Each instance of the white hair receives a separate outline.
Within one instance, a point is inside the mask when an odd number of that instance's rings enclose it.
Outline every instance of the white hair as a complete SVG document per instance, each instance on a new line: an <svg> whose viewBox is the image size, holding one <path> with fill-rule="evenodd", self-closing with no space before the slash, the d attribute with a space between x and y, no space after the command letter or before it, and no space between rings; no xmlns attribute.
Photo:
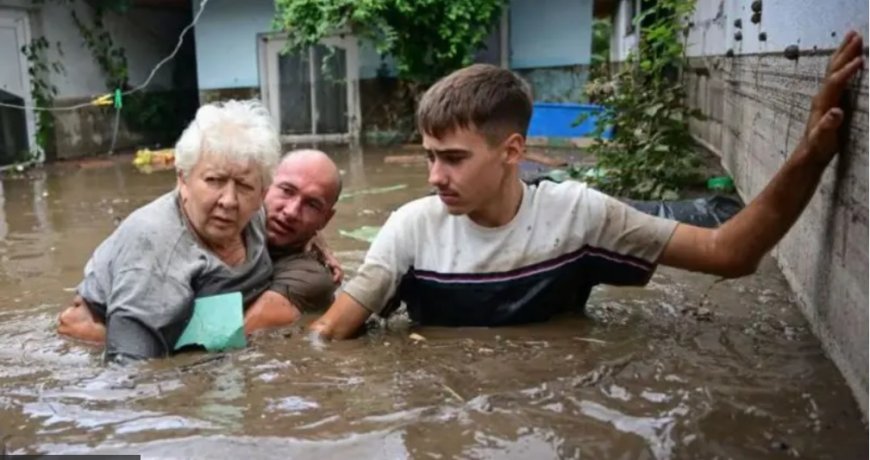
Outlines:
<svg viewBox="0 0 870 460"><path fill-rule="evenodd" d="M268 112L258 100L229 101L208 104L199 108L194 119L183 132L175 146L175 166L186 177L204 153L218 156L233 162L244 163L251 162L260 167L264 187L268 187L271 182L272 174L279 161L281 148L278 133Z"/></svg>

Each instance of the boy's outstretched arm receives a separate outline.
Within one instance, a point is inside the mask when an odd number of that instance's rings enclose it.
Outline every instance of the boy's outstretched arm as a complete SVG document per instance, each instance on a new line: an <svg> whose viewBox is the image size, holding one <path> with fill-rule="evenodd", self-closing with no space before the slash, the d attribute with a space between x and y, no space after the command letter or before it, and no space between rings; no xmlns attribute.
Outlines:
<svg viewBox="0 0 870 460"><path fill-rule="evenodd" d="M704 229L680 223L659 258L660 264L727 277L739 277L754 273L762 257L776 245L798 218L816 190L823 172L839 149L838 131L845 115L839 106L844 90L851 79L863 66L863 40L856 32L849 32L830 60L823 85L813 100L804 138L764 189L745 209L717 229Z"/></svg>
<svg viewBox="0 0 870 460"><path fill-rule="evenodd" d="M340 340L349 338L356 334L371 314L371 312L364 307L352 297L345 293L341 293L336 300L324 314L309 326L310 330L326 340Z"/></svg>

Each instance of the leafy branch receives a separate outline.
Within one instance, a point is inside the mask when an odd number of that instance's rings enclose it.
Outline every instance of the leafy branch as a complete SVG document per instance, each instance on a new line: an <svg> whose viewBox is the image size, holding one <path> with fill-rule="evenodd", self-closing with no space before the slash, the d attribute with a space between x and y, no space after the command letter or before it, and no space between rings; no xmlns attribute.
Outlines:
<svg viewBox="0 0 870 460"><path fill-rule="evenodd" d="M603 78L592 81L585 87L590 100L605 106L604 111L598 115L597 140L589 149L596 157L599 174L586 176L598 187L613 194L643 199L676 199L681 188L697 181L699 163L688 125L691 118L701 118L701 113L686 106L686 91L679 73L686 63L683 35L684 27L681 21L694 10L694 0L660 0L634 19L640 30L638 48L630 54L620 71L611 79ZM608 127L613 128L613 138L609 141L600 139Z"/></svg>
<svg viewBox="0 0 870 460"><path fill-rule="evenodd" d="M398 73L401 78L428 84L448 73L471 63L475 51L481 48L501 13L507 0L276 0L275 27L288 33L288 47L292 50L304 49L331 35L342 33L349 33L371 40L381 55L390 55L395 59Z"/></svg>
<svg viewBox="0 0 870 460"><path fill-rule="evenodd" d="M24 54L29 64L30 90L33 104L38 107L52 107L58 92L57 87L51 82L50 77L52 71L58 74L66 73L61 61L50 62L47 56L47 52L51 45L43 36L32 40L29 44L22 46L20 52ZM48 110L37 110L36 115L36 124L35 141L38 148L44 152L49 148L49 143L54 127L54 115ZM29 158L24 158L25 162L38 156L38 152L29 152ZM61 43L57 41L56 45L59 55L63 56Z"/></svg>

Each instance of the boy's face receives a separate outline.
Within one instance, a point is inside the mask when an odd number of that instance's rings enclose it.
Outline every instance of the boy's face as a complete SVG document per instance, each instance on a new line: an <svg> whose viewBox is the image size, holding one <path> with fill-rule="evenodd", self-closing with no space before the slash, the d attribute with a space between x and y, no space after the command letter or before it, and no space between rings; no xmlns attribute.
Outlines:
<svg viewBox="0 0 870 460"><path fill-rule="evenodd" d="M487 205L503 196L503 191L511 178L509 172L519 161L524 143L523 137L518 134L513 134L500 144L494 146L489 144L483 135L472 129L457 129L439 138L423 134L423 147L427 151L429 171L428 183L437 189L438 195L450 214L458 215L467 214L472 218Z"/></svg>

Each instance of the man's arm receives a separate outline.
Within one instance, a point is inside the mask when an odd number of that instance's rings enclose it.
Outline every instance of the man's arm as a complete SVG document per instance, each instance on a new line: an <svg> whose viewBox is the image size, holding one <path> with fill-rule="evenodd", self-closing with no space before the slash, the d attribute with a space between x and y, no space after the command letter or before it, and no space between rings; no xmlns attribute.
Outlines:
<svg viewBox="0 0 870 460"><path fill-rule="evenodd" d="M813 100L804 138L786 162L760 194L743 210L718 229L706 229L682 224L678 225L672 237L660 256L660 264L732 278L753 274L762 257L778 243L796 221L815 192L823 172L838 150L838 130L845 116L838 106L844 90L850 80L863 66L862 50L864 43L858 34L851 31L831 58L823 86Z"/></svg>
<svg viewBox="0 0 870 460"><path fill-rule="evenodd" d="M256 300L245 312L245 333L250 334L261 329L288 326L300 318L302 312L322 311L332 303L335 289L330 272L312 255L304 254L284 256L273 263L273 278L269 289L259 296Z"/></svg>
<svg viewBox="0 0 870 460"><path fill-rule="evenodd" d="M353 337L360 329L371 314L388 315L389 311L385 309L390 299L394 299L402 277L413 264L413 253L408 249L415 234L411 222L415 221L416 211L403 207L391 214L372 243L362 264L352 279L344 285L343 290L324 315L309 326L313 334L325 339L345 339Z"/></svg>
<svg viewBox="0 0 870 460"><path fill-rule="evenodd" d="M349 338L355 335L364 324L372 313L364 307L352 297L346 293L342 293L324 315L310 325L310 330L324 339L331 340L340 340Z"/></svg>
<svg viewBox="0 0 870 460"><path fill-rule="evenodd" d="M308 250L318 254L320 258L330 271L332 276L333 283L337 285L341 283L344 273L340 263L331 250L321 232L317 232L313 238L309 241Z"/></svg>
<svg viewBox="0 0 870 460"><path fill-rule="evenodd" d="M287 326L295 322L301 317L301 313L300 309L283 295L273 290L267 290L261 294L245 312L244 317L244 331L247 336L259 330Z"/></svg>

